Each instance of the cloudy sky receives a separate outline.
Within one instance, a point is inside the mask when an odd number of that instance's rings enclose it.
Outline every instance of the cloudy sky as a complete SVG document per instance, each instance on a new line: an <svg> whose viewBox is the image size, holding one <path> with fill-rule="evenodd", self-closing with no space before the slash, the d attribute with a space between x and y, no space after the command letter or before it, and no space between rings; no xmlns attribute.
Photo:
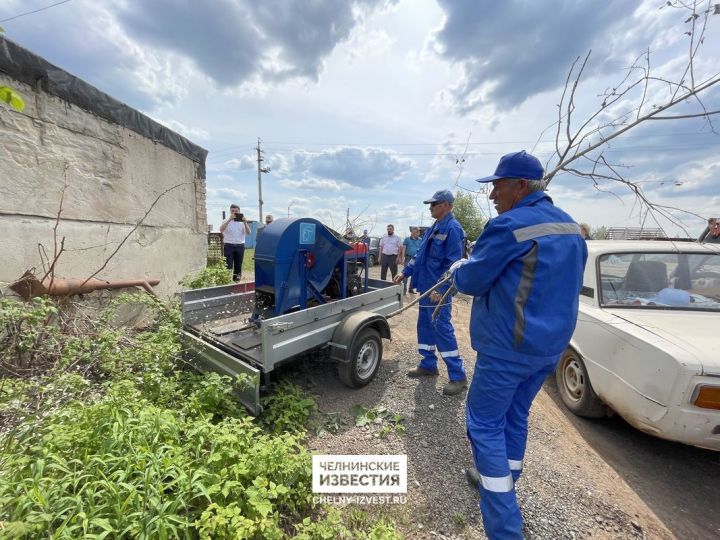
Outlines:
<svg viewBox="0 0 720 540"><path fill-rule="evenodd" d="M208 218L217 231L222 212L232 201L257 220L258 201L255 147L259 136L269 172L263 179L264 212L280 216L312 216L341 229L348 211L359 226L380 235L391 221L404 232L410 224L429 224L429 213L421 201L439 189L479 191L474 178L492 173L500 155L524 148L546 161L552 159L559 100L572 61L593 50L576 96L573 118L578 126L593 113L626 75L634 60L648 50L654 76L681 80L689 46L688 12L670 7L660 0L567 0L483 2L479 0L211 0L118 0L111 2L72 0L34 14L10 18L55 3L50 0L4 0L0 5L0 19L8 37L207 148ZM704 119L649 121L612 142L604 154L628 180L638 182L651 202L674 208L670 211L695 236L702 228L702 221L681 209L703 216L720 215L720 137ZM652 216L645 216L626 187L560 174L548 189L557 204L591 226L657 226ZM693 75L698 82L720 71L720 16L710 16ZM645 90L647 110L666 101L672 88L659 82L603 109L589 128L632 109ZM720 84L702 98L708 111L720 110ZM668 114L696 114L699 105L693 101ZM482 192L476 196L482 212L491 216L486 196ZM677 226L663 219L659 223L671 234L683 234ZM583 160L576 168L588 170L591 164ZM713 116L720 134L720 117Z"/></svg>

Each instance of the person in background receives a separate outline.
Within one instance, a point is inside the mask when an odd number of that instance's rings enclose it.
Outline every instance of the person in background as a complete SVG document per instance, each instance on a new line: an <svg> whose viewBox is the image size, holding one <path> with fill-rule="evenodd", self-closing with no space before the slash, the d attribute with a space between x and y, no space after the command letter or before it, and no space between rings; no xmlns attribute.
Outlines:
<svg viewBox="0 0 720 540"><path fill-rule="evenodd" d="M363 235L361 236L359 240L364 243L368 245L370 244L370 238L368 234L368 230L366 229L363 230Z"/></svg>
<svg viewBox="0 0 720 540"><path fill-rule="evenodd" d="M266 226L270 224L274 221L274 219L272 215L268 214L265 218L265 224Z"/></svg>
<svg viewBox="0 0 720 540"><path fill-rule="evenodd" d="M720 218L709 218L707 222L708 224L698 239L699 242L706 243L720 243Z"/></svg>
<svg viewBox="0 0 720 540"><path fill-rule="evenodd" d="M476 180L482 183L493 182L491 194L498 216L487 223L469 259L457 262L450 270L457 291L474 296L470 324L471 345L478 353L473 378L467 397L466 423L476 469L467 471L468 479L479 488L481 513L486 534L490 540L523 540L523 523L515 492L515 483L521 475L527 439L529 410L547 375L553 372L573 333L576 323L584 269L588 252L578 224L566 213L555 206L544 190L542 165L536 157L522 151L502 156L494 175Z"/></svg>
<svg viewBox="0 0 720 540"><path fill-rule="evenodd" d="M232 204L230 207L230 216L220 226L220 231L223 235L224 247L224 254L227 268L233 271L233 280L238 281L241 279L246 235L251 233L247 222L238 205Z"/></svg>
<svg viewBox="0 0 720 540"><path fill-rule="evenodd" d="M414 226L410 227L411 236L406 238L405 237L401 250L401 257L403 260L403 266L406 267L414 260L420 246L421 240L419 236L419 228ZM408 277L404 276L403 283L403 294L407 294L408 290ZM409 292L412 294L413 290L412 286L413 284L411 281Z"/></svg>
<svg viewBox="0 0 720 540"><path fill-rule="evenodd" d="M402 241L398 236L394 234L394 226L390 223L387 227L387 234L380 239L379 247L381 263L381 280L386 280L388 267L390 269L393 281L398 273L398 265L402 260L401 255Z"/></svg>
<svg viewBox="0 0 720 540"><path fill-rule="evenodd" d="M584 240L593 240L592 236L590 234L590 228L588 224L584 223L580 224L580 233Z"/></svg>
<svg viewBox="0 0 720 540"><path fill-rule="evenodd" d="M411 277L411 283L421 295L432 288L449 269L453 263L461 259L463 254L465 234L461 226L452 213L454 197L449 190L440 190L423 203L430 205L430 212L435 221L425 232L414 261L410 262L394 280L398 285L407 277ZM448 291L450 284L446 283L419 302L417 330L418 348L421 358L418 367L408 372L407 376L412 378L435 377L439 375L437 364L436 349L447 366L449 382L443 386L443 395L455 395L460 393L467 387L467 377L459 351L451 319L452 313L452 295L448 295L439 309L437 319L433 321L432 316L444 293Z"/></svg>

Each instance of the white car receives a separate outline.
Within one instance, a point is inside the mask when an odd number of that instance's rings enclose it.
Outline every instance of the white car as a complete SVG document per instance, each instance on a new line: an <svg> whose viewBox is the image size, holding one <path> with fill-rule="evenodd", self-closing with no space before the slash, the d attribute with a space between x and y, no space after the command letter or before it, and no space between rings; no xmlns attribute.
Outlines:
<svg viewBox="0 0 720 540"><path fill-rule="evenodd" d="M556 379L559 393L565 405L578 416L604 417L608 407L638 429L655 436L720 451L720 245L657 241L588 241L589 255L584 276L577 326L569 347L556 368Z"/></svg>

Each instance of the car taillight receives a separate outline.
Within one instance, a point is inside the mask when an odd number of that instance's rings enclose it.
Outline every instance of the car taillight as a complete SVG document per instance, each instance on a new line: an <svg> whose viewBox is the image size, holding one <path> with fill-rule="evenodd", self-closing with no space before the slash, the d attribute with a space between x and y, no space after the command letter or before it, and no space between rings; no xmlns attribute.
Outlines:
<svg viewBox="0 0 720 540"><path fill-rule="evenodd" d="M698 407L712 409L716 409L720 410L720 386L713 386L703 385L700 386L694 402L694 405Z"/></svg>

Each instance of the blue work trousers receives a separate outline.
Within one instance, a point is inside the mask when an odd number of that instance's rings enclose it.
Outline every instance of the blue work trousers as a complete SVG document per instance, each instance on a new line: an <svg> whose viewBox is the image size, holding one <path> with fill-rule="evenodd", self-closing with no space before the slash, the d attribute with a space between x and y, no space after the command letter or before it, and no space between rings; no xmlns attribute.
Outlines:
<svg viewBox="0 0 720 540"><path fill-rule="evenodd" d="M479 353L467 399L467 433L470 440L475 464L480 476L480 506L485 530L489 540L522 540L522 517L517 503L514 484L521 474L527 439L529 410L547 375L553 371L560 357L544 363L535 363L525 360L498 358Z"/></svg>
<svg viewBox="0 0 720 540"><path fill-rule="evenodd" d="M432 320L432 314L437 305L431 302L428 296L419 302L419 313L417 326L418 346L419 353L422 357L419 367L429 370L437 370L437 359L435 353L437 349L447 366L449 381L463 380L467 378L459 352L454 330L451 321L452 297L448 296L435 321Z"/></svg>

